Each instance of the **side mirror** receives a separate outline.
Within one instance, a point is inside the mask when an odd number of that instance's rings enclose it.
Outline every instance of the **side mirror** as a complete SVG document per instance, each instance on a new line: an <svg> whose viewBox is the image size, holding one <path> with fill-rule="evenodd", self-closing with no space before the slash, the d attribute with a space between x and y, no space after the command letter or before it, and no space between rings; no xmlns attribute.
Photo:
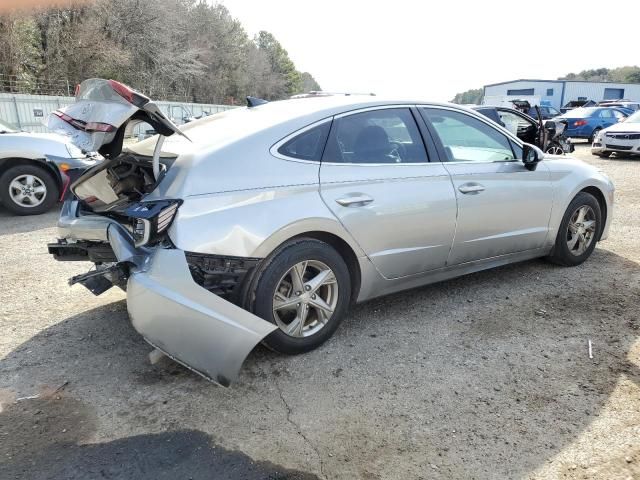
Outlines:
<svg viewBox="0 0 640 480"><path fill-rule="evenodd" d="M542 150L535 146L527 143L523 144L523 158L522 160L526 168L531 171L534 171L537 167L538 162L544 159L544 154Z"/></svg>

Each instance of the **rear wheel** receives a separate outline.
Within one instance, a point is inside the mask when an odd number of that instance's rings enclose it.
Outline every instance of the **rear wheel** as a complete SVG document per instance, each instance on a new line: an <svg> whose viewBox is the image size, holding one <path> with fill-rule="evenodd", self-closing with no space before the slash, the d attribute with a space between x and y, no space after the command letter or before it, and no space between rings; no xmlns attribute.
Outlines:
<svg viewBox="0 0 640 480"><path fill-rule="evenodd" d="M28 165L17 165L10 168L0 176L0 200L7 209L18 215L32 215L44 213L53 207L59 198L59 187L52 175L40 166Z"/></svg>
<svg viewBox="0 0 640 480"><path fill-rule="evenodd" d="M593 253L601 227L601 211L599 203L593 195L581 191L572 201L566 211L560 226L555 243L554 251L550 257L553 262L565 266L574 266L582 263Z"/></svg>
<svg viewBox="0 0 640 480"><path fill-rule="evenodd" d="M300 239L285 245L269 258L257 273L253 285L254 298L253 311L257 315L279 327L262 341L272 349L285 354L299 354L315 349L332 336L347 311L351 295L350 277L346 263L337 251L328 244L314 239Z"/></svg>
<svg viewBox="0 0 640 480"><path fill-rule="evenodd" d="M596 128L592 133L590 137L589 138L589 143L592 144L600 131L601 131L601 128Z"/></svg>

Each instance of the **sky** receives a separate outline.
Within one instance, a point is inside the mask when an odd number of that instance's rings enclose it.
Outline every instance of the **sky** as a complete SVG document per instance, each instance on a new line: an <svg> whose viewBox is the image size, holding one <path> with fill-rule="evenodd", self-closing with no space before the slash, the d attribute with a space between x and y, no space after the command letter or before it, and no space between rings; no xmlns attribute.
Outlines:
<svg viewBox="0 0 640 480"><path fill-rule="evenodd" d="M285 0L221 0L233 16L240 20L250 36L264 29L274 34L286 49L299 70L310 72L325 91L344 92L373 92L379 95L448 101L458 92L492 83L521 78L554 79L567 73L592 68L640 65L640 38L635 24L640 17L640 0L620 0L615 3L618 21L601 23L599 19L604 13L607 2L587 0L463 0L412 1L406 0L369 1L325 0L312 2Z"/></svg>

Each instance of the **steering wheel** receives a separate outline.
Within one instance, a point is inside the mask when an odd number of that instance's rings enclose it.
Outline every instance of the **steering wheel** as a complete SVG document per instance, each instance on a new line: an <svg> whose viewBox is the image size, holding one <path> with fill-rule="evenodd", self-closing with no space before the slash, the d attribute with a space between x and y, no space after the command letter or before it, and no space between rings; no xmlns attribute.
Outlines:
<svg viewBox="0 0 640 480"><path fill-rule="evenodd" d="M388 155L391 158L397 163L401 163L407 156L406 146L400 142L390 142L391 149Z"/></svg>

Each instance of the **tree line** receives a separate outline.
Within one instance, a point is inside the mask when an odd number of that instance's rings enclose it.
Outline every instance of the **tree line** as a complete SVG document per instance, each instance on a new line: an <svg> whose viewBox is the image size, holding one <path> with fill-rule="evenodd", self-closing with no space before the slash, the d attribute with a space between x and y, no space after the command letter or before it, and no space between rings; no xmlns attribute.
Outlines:
<svg viewBox="0 0 640 480"><path fill-rule="evenodd" d="M612 69L603 68L584 70L578 73L570 73L564 76L558 78L558 80L575 80L626 83L640 83L640 67L636 66L625 66ZM483 95L483 88L472 89L456 94L451 103L464 104L477 104L481 103Z"/></svg>
<svg viewBox="0 0 640 480"><path fill-rule="evenodd" d="M241 103L247 94L271 100L286 98L295 94L321 88L309 72L299 72L285 49L271 33L262 30L252 39L238 20L233 17L224 5L212 5L203 0L98 0L68 8L57 8L36 12L0 16L0 76L17 80L25 92L36 91L37 85L62 81L74 84L88 78L97 77L115 79L131 86L158 100L169 99L206 103Z"/></svg>

